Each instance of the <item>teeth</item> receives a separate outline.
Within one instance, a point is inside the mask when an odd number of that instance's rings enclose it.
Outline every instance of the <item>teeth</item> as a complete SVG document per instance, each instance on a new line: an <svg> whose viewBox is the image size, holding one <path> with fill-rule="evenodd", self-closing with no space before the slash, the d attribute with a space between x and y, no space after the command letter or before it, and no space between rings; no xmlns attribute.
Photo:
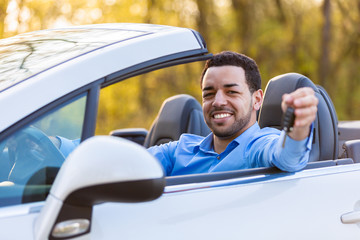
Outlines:
<svg viewBox="0 0 360 240"><path fill-rule="evenodd" d="M231 115L227 113L222 113L224 114L215 114L214 117L216 119L225 118L226 117L230 117Z"/></svg>

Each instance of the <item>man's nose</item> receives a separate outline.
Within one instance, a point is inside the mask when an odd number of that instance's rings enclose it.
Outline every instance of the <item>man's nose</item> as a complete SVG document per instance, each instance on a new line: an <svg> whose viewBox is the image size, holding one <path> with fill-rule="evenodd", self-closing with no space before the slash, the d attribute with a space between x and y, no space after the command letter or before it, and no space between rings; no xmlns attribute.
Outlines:
<svg viewBox="0 0 360 240"><path fill-rule="evenodd" d="M222 106L226 105L227 99L226 101L226 97L223 92L219 91L215 94L215 97L212 105L216 107Z"/></svg>

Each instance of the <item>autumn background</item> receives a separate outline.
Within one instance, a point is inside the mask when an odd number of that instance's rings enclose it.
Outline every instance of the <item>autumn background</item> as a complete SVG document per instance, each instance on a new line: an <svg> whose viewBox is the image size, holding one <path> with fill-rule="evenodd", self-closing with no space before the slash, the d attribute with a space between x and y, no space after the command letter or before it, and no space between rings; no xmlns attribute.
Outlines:
<svg viewBox="0 0 360 240"><path fill-rule="evenodd" d="M255 59L260 67L264 89L268 80L277 75L289 72L297 72L306 75L316 83L325 87L334 102L340 120L360 119L360 84L360 0L187 0L135 0L131 1L117 0L0 0L0 38L4 38L25 32L42 29L87 24L115 22L129 22L161 24L191 28L200 32L206 40L210 52L214 53L224 50L231 50L244 53ZM131 123L138 120L148 127L156 113L162 100L179 92L190 93L201 101L198 80L203 63L195 63L187 66L157 72L155 77L146 80L147 76L139 77L135 80L126 82L122 86L104 90L101 95L102 107L99 112L99 121L104 128L99 132L104 132L119 127L115 123L131 110L142 113L137 116L128 116L122 127L131 127ZM121 96L123 103L121 107L115 100ZM155 89L155 93L150 92Z"/></svg>

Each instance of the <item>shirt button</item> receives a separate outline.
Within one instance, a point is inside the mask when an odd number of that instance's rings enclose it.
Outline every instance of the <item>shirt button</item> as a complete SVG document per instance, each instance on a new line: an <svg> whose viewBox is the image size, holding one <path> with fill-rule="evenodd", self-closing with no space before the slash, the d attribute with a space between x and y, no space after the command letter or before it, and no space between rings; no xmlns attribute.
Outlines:
<svg viewBox="0 0 360 240"><path fill-rule="evenodd" d="M219 160L220 160L220 156L215 157Z"/></svg>

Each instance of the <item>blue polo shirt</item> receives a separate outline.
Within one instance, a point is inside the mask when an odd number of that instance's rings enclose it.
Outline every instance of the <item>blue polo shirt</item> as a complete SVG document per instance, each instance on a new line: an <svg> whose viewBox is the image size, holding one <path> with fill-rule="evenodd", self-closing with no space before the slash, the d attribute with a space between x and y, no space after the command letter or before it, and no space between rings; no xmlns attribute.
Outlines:
<svg viewBox="0 0 360 240"><path fill-rule="evenodd" d="M286 132L271 128L260 128L257 122L238 137L229 143L225 151L219 154L214 151L213 144L213 134L211 133L206 137L189 134L182 134L179 140L158 146L151 147L147 150L156 157L162 164L167 176L181 175L199 173L205 173L226 171L262 167L270 167L275 166L284 171L293 172L301 169L305 167L308 161L311 148L313 130L308 138L301 141L296 141L286 136L286 141L285 148L282 148L282 139Z"/></svg>

